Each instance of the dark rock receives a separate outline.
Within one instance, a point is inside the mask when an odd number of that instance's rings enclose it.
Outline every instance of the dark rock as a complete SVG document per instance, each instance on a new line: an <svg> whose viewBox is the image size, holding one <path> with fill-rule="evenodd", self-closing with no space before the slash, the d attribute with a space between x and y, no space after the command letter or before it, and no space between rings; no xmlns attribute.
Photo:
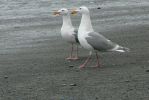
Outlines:
<svg viewBox="0 0 149 100"><path fill-rule="evenodd" d="M149 70L146 70L146 72L149 72Z"/></svg>
<svg viewBox="0 0 149 100"><path fill-rule="evenodd" d="M96 97L95 100L98 100L98 97Z"/></svg>
<svg viewBox="0 0 149 100"><path fill-rule="evenodd" d="M9 77L6 75L3 77L6 79Z"/></svg>
<svg viewBox="0 0 149 100"><path fill-rule="evenodd" d="M97 9L101 9L99 6Z"/></svg>
<svg viewBox="0 0 149 100"><path fill-rule="evenodd" d="M70 68L75 67L73 65L69 65Z"/></svg>

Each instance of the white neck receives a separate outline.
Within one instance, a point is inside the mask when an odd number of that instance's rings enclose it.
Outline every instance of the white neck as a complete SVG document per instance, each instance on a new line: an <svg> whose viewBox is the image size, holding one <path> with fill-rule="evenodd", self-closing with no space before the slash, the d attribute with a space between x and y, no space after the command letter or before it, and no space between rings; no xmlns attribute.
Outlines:
<svg viewBox="0 0 149 100"><path fill-rule="evenodd" d="M68 13L67 15L63 15L62 19L63 17L63 23L62 27L64 28L65 27L73 27L72 24L70 17L70 15Z"/></svg>
<svg viewBox="0 0 149 100"><path fill-rule="evenodd" d="M79 31L88 32L93 32L92 24L91 21L89 13L87 14L82 14L81 22L79 27Z"/></svg>

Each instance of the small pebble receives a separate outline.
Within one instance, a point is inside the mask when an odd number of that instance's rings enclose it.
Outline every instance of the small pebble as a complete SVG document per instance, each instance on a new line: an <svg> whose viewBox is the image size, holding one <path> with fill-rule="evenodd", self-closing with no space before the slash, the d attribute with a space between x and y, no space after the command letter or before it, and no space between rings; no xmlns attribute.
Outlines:
<svg viewBox="0 0 149 100"><path fill-rule="evenodd" d="M149 72L149 70L146 70L146 72Z"/></svg>
<svg viewBox="0 0 149 100"><path fill-rule="evenodd" d="M9 77L6 75L3 77L6 79Z"/></svg>
<svg viewBox="0 0 149 100"><path fill-rule="evenodd" d="M99 6L97 9L101 9Z"/></svg>
<svg viewBox="0 0 149 100"><path fill-rule="evenodd" d="M77 84L70 84L70 86L77 86Z"/></svg>
<svg viewBox="0 0 149 100"><path fill-rule="evenodd" d="M70 68L75 67L73 65L69 65Z"/></svg>

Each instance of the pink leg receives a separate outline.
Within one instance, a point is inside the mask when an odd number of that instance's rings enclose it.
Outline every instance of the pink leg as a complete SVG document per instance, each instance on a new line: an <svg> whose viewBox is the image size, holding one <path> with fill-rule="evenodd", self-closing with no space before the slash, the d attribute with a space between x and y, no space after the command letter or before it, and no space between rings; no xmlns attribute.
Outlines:
<svg viewBox="0 0 149 100"><path fill-rule="evenodd" d="M74 58L72 59L77 60L79 59L78 54L78 46L77 44L76 50L76 54Z"/></svg>
<svg viewBox="0 0 149 100"><path fill-rule="evenodd" d="M65 59L70 60L74 59L73 58L72 56L73 50L73 42L72 44L70 56Z"/></svg>
<svg viewBox="0 0 149 100"><path fill-rule="evenodd" d="M100 67L99 57L97 51L96 53L97 63L95 67Z"/></svg>
<svg viewBox="0 0 149 100"><path fill-rule="evenodd" d="M80 68L84 68L87 64L91 58L92 53L91 51L88 57L82 65L80 65Z"/></svg>

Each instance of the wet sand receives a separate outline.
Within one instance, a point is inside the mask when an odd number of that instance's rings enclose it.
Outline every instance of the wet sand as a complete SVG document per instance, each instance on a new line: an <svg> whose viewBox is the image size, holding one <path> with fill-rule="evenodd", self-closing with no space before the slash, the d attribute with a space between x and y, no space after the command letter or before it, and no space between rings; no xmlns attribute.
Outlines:
<svg viewBox="0 0 149 100"><path fill-rule="evenodd" d="M149 7L140 5L142 6L133 6L127 7L123 6L117 7L106 7L100 10L93 8L91 10L94 29L113 41L130 48L131 51L128 53L116 53L112 52L106 53L100 53L100 57L102 64L102 68L91 68L95 62L95 58L93 57L92 63L85 68L81 70L77 67L84 61L87 56L88 52L82 48L80 48L80 60L71 62L64 60L69 51L70 45L61 39L59 32L61 25L61 17L55 17L45 12L43 12L47 14L41 14L39 17L37 16L27 18L20 17L22 18L5 19L1 18L0 37L0 100L148 100L149 98L149 29L149 15L147 11ZM73 17L73 24L76 26L79 26L80 16Z"/></svg>

